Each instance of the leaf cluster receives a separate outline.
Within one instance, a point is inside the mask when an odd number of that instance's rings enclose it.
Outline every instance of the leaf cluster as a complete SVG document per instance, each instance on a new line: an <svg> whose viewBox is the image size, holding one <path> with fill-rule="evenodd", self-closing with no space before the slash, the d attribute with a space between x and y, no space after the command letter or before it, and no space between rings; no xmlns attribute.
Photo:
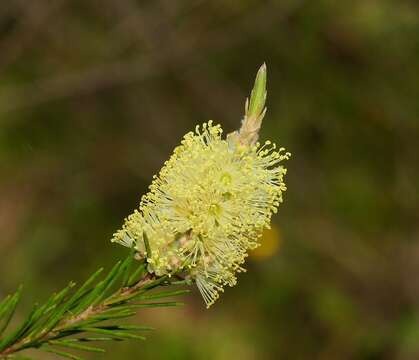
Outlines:
<svg viewBox="0 0 419 360"><path fill-rule="evenodd" d="M32 310L24 320L13 331L7 331L16 313L16 309L22 294L21 286L14 294L10 295L0 302L0 359L30 359L16 354L30 347L53 353L61 357L77 360L83 359L73 351L102 352L106 351L95 343L110 341L121 341L127 339L144 340L143 332L152 329L146 326L130 325L121 325L121 320L135 315L138 310L144 308L181 305L181 303L166 299L175 296L186 294L189 290L150 291L161 286L186 284L186 282L175 277L155 277L147 272L145 260L139 261L134 261L133 249L124 261L118 261L112 269L100 280L103 271L103 267L89 277L81 286L77 287L74 282L70 282L63 290L54 294L42 305L35 304Z"/></svg>

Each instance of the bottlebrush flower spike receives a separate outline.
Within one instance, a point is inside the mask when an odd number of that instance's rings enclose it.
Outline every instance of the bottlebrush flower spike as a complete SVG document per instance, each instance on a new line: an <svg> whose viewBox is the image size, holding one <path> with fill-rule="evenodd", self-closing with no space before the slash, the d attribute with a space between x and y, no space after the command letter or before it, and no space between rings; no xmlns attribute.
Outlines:
<svg viewBox="0 0 419 360"><path fill-rule="evenodd" d="M287 171L280 163L291 156L282 148L276 150L276 145L267 140L263 146L256 142L265 112L266 86L266 67L264 63L258 72L250 100L246 102L246 110L241 129L223 140L221 125L214 125L212 121L196 127L195 131L185 135L181 143L153 181L147 194L142 197L139 208L126 219L122 229L116 232L112 240L128 247L134 246L139 256L147 259L149 272L159 276L183 273L195 281L208 307L213 304L225 285L236 285L236 273L244 271L242 266L249 250L256 248L264 228L269 228L272 214L276 212L286 188L283 178Z"/></svg>

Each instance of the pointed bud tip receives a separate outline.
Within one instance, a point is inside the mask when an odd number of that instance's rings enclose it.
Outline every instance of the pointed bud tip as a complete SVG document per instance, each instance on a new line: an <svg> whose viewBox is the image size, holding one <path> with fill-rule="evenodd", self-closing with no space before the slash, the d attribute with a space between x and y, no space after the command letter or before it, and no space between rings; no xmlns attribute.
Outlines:
<svg viewBox="0 0 419 360"><path fill-rule="evenodd" d="M266 67L266 63L263 63L259 69L256 76L254 85L251 94L249 102L247 116L251 116L258 117L261 113L265 105L266 97L266 84L267 76Z"/></svg>
<svg viewBox="0 0 419 360"><path fill-rule="evenodd" d="M267 66L265 61L260 67L259 70L260 73L262 71L265 72L267 71Z"/></svg>
<svg viewBox="0 0 419 360"><path fill-rule="evenodd" d="M260 67L258 70L256 77L256 82L263 81L265 88L266 86L267 68L265 61Z"/></svg>

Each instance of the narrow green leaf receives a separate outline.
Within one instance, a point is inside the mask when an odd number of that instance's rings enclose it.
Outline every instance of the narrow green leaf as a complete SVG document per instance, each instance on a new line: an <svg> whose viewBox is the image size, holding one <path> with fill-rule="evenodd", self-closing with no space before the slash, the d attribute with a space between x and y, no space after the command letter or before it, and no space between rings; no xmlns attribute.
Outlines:
<svg viewBox="0 0 419 360"><path fill-rule="evenodd" d="M84 360L84 359L80 357L70 353L58 350L55 349L44 345L41 349L47 352L53 353L62 357L67 358L74 360Z"/></svg>
<svg viewBox="0 0 419 360"><path fill-rule="evenodd" d="M106 293L117 279L121 273L121 261L118 261L116 264L108 274L106 278L98 284L98 285L92 293L91 295L92 301L91 305L93 306L99 303L106 294Z"/></svg>
<svg viewBox="0 0 419 360"><path fill-rule="evenodd" d="M171 291L166 291L155 293L145 293L139 296L138 299L145 300L158 299L168 297L180 296L186 294L190 293L190 289L185 289L181 290Z"/></svg>
<svg viewBox="0 0 419 360"><path fill-rule="evenodd" d="M181 302L156 302L154 303L145 303L131 304L125 305L118 307L120 310L131 310L145 308L169 307L173 307L182 306L185 304Z"/></svg>
<svg viewBox="0 0 419 360"><path fill-rule="evenodd" d="M147 292L152 289L168 281L168 276L163 276L156 279L143 277L143 279L138 281L143 281L138 288L132 288L129 293L117 293L106 300L104 304L109 306L114 306L117 304L131 301L136 298L140 295ZM143 272L143 267L141 266L138 268Z"/></svg>
<svg viewBox="0 0 419 360"><path fill-rule="evenodd" d="M143 325L117 325L111 326L113 325L110 325L106 326L101 326L100 328L107 330L124 330L143 331L151 331L156 329L154 328L149 326Z"/></svg>
<svg viewBox="0 0 419 360"><path fill-rule="evenodd" d="M164 307L174 307L183 306L186 304L182 302L153 302L151 303L147 303L135 304L139 306L136 308L145 308Z"/></svg>
<svg viewBox="0 0 419 360"><path fill-rule="evenodd" d="M0 348L3 349L14 343L15 343L24 337L25 333L29 330L34 321L34 316L37 312L38 307L39 306L35 305L30 313L26 318L26 319L18 328L3 339L0 344Z"/></svg>
<svg viewBox="0 0 419 360"><path fill-rule="evenodd" d="M59 304L58 300L63 297L63 292L58 293L60 294L55 294L51 295L49 299L41 306L38 309L34 315L34 322L38 322L32 326L28 335L27 336L31 338L41 332L48 320L51 313ZM66 287L63 291L67 291L66 290ZM64 292L65 296L66 292Z"/></svg>
<svg viewBox="0 0 419 360"><path fill-rule="evenodd" d="M71 288L75 286L75 282L70 282L68 286L59 293L56 300L56 306L54 310L50 316L49 319L44 327L44 331L47 332L49 331L57 325L62 319L64 313L66 312L67 308L65 305L61 306L62 307L59 306L63 301L65 297L70 290Z"/></svg>
<svg viewBox="0 0 419 360"><path fill-rule="evenodd" d="M71 297L50 319L45 327L47 331L57 325L62 319L64 314L68 311L85 295L88 288L97 278L102 272L104 268L100 268L92 275L88 279ZM68 289L64 289L65 295L66 294L65 290ZM77 312L71 312L74 314ZM64 296L60 296L61 298Z"/></svg>
<svg viewBox="0 0 419 360"><path fill-rule="evenodd" d="M128 311L124 310L117 313L113 314L106 313L102 315L99 315L92 317L92 320L97 321L104 321L114 319L118 319L130 317L136 314L136 312L134 311Z"/></svg>
<svg viewBox="0 0 419 360"><path fill-rule="evenodd" d="M88 327L84 328L80 328L80 330L87 332L106 335L116 338L119 338L124 339L122 338L130 339L145 340L145 338L146 337L135 334L128 333L121 331L117 331L99 328L93 327Z"/></svg>
<svg viewBox="0 0 419 360"><path fill-rule="evenodd" d="M118 261L117 263L108 274L105 279L101 281L90 291L86 294L81 295L81 298L77 299L78 303L77 306L73 307L70 311L74 314L79 314L90 306L92 306L100 300L103 294L104 290L109 282L118 270L121 264L121 261ZM101 268L89 278L89 280L82 286L84 291L87 287L93 283L93 282L102 271L103 269Z"/></svg>
<svg viewBox="0 0 419 360"><path fill-rule="evenodd" d="M129 277L127 286L132 286L139 281L139 279L142 275L144 272L146 268L146 266L145 262L142 262L138 267L134 273Z"/></svg>
<svg viewBox="0 0 419 360"><path fill-rule="evenodd" d="M16 292L4 306L4 318L2 323L0 326L0 335L3 333L9 324L15 312L16 308L21 296L22 290L22 286L20 286ZM4 339L0 343L0 351L2 350L2 346Z"/></svg>
<svg viewBox="0 0 419 360"><path fill-rule="evenodd" d="M72 342L88 342L105 341L121 341L121 339L116 339L109 337L84 337L82 338L78 338L68 339L65 341Z"/></svg>
<svg viewBox="0 0 419 360"><path fill-rule="evenodd" d="M162 276L162 277L155 279L154 280L144 284L144 285L142 288L142 290L149 290L158 286L168 280L168 276Z"/></svg>
<svg viewBox="0 0 419 360"><path fill-rule="evenodd" d="M1 320L3 316L4 316L6 312L7 306L12 296L10 295L9 295L5 298L4 298L0 304L0 320Z"/></svg>
<svg viewBox="0 0 419 360"><path fill-rule="evenodd" d="M64 340L52 340L48 342L52 345L53 345L71 348L81 350L92 352L105 352L105 350L101 348L84 345L78 343Z"/></svg>
<svg viewBox="0 0 419 360"><path fill-rule="evenodd" d="M113 314L109 314L105 313L106 314L94 316L84 321L82 321L65 328L65 331L73 330L77 330L82 327L91 326L104 321L111 320L126 318L131 317L137 313L131 309L123 309L117 313Z"/></svg>
<svg viewBox="0 0 419 360"><path fill-rule="evenodd" d="M51 307L55 308L61 304L68 293L75 285L75 283L71 281L65 288L58 293L54 295L54 296L51 303Z"/></svg>
<svg viewBox="0 0 419 360"><path fill-rule="evenodd" d="M27 331L28 335L27 336L31 338L39 332L45 327L45 325L48 321L51 311L55 310L59 306L61 302L72 287L76 284L70 281L70 284L58 294L51 296L43 305L38 307L32 317L32 322L31 326Z"/></svg>
<svg viewBox="0 0 419 360"><path fill-rule="evenodd" d="M193 284L193 280L189 279L184 279L182 280L177 280L173 281L173 280L170 281L170 285L179 286L185 286L183 285L189 286Z"/></svg>
<svg viewBox="0 0 419 360"><path fill-rule="evenodd" d="M130 272L132 263L134 259L135 251L134 245L131 249L129 254L122 265L123 272L122 283L122 287L127 287L129 282Z"/></svg>
<svg viewBox="0 0 419 360"><path fill-rule="evenodd" d="M70 299L68 302L69 302L69 306L70 308L75 305L76 302L79 301L82 296L84 296L86 291L90 286L97 278L103 271L103 268L99 268L98 270L89 277L87 281L85 281L83 285L78 289Z"/></svg>
<svg viewBox="0 0 419 360"><path fill-rule="evenodd" d="M153 257L152 256L151 247L150 247L148 238L146 232L143 232L143 238L145 246L146 253L146 257L149 258Z"/></svg>
<svg viewBox="0 0 419 360"><path fill-rule="evenodd" d="M105 303L106 305L110 305L115 306L116 304L123 303L134 300L147 291L148 291L160 285L166 281L168 277L164 276L163 277L144 283L144 285L135 291L127 295L124 294L110 297Z"/></svg>

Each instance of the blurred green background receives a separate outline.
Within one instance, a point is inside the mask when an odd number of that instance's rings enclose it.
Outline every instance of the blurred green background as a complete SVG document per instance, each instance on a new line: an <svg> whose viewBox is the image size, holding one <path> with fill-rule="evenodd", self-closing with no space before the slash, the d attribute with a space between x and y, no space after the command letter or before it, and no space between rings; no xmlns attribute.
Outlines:
<svg viewBox="0 0 419 360"><path fill-rule="evenodd" d="M157 327L145 343L126 342L110 347L102 359L241 359L311 359L419 359L419 161L419 4L412 0L276 0L268 1L246 0L151 0L4 0L0 12L0 297L24 283L26 296L20 309L22 316L35 300L42 300L72 279L80 281L101 264L109 267L127 251L109 242L111 235L135 207L154 175L186 132L209 118L222 123L227 133L237 128L258 67L266 60L268 67L268 110L261 139L270 138L293 153L287 177L288 193L262 248L252 255L247 263L248 273L240 275L238 287L227 289L220 301L208 311L197 293L185 299L187 305L180 309L145 310L135 321ZM38 353L40 359L54 359Z"/></svg>

